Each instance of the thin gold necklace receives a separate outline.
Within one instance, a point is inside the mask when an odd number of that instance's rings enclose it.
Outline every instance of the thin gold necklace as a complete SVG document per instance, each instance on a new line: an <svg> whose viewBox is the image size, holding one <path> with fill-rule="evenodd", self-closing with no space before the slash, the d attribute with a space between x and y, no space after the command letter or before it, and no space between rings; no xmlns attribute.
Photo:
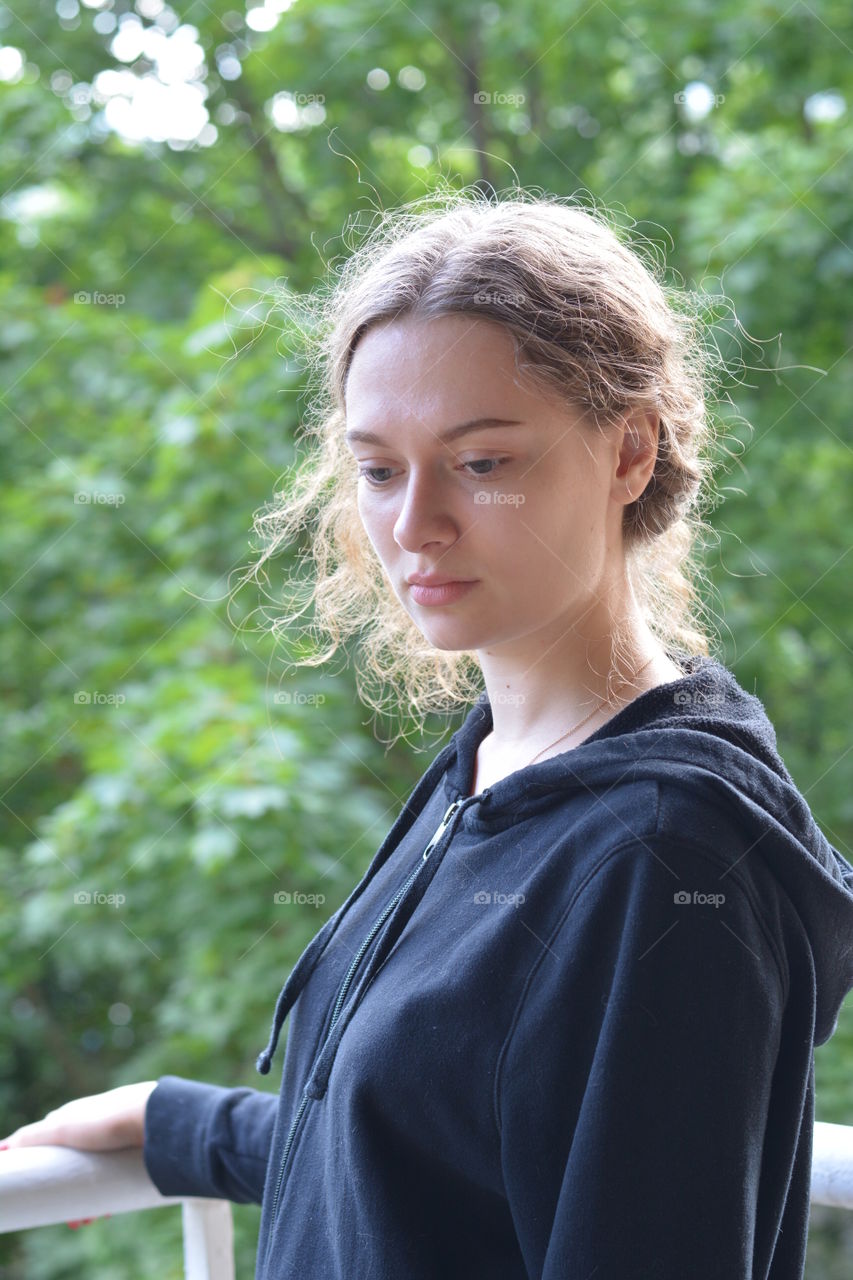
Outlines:
<svg viewBox="0 0 853 1280"><path fill-rule="evenodd" d="M614 693L611 697L602 701L583 719L547 746L539 751L524 767L529 767L538 757L588 722L596 712L606 705L613 701L616 695ZM635 674L635 679L648 667L653 660L654 654ZM627 683L627 681L623 681L623 685Z"/></svg>

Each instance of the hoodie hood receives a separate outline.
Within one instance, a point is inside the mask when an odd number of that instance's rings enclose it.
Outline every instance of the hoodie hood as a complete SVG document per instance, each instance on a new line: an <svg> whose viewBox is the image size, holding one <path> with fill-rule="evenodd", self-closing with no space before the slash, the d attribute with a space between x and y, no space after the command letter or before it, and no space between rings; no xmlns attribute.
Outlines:
<svg viewBox="0 0 853 1280"><path fill-rule="evenodd" d="M477 803L465 808L460 821L472 831L493 832L562 802L571 788L608 789L623 779L668 778L684 784L709 783L736 807L757 851L765 859L798 913L812 949L817 990L815 1045L822 1044L834 1034L841 1004L853 984L853 867L824 835L779 754L775 730L759 697L745 691L726 667L715 658L669 650L669 655L684 671L684 677L642 693L578 746L540 763L516 771L481 792ZM491 706L484 690L448 746L443 784L448 803L468 795L477 748L493 726Z"/></svg>

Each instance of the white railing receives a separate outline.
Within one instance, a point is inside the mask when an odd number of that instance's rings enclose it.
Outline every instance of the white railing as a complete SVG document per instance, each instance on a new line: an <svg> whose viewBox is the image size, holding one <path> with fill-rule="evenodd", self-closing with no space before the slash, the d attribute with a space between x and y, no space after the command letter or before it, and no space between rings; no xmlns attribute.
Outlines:
<svg viewBox="0 0 853 1280"><path fill-rule="evenodd" d="M232 1205L227 1201L202 1198L163 1197L155 1187L145 1167L141 1147L109 1152L90 1152L62 1146L34 1146L0 1151L0 1232L8 1232L111 1214L182 1204L184 1265L186 1280L234 1280Z"/></svg>
<svg viewBox="0 0 853 1280"><path fill-rule="evenodd" d="M39 1146L0 1151L0 1232L9 1232L84 1218L182 1204L185 1280L234 1280L233 1234L230 1202L203 1198L163 1197L153 1184L144 1165L141 1148L101 1153L54 1146ZM810 1203L853 1209L853 1126L815 1122Z"/></svg>

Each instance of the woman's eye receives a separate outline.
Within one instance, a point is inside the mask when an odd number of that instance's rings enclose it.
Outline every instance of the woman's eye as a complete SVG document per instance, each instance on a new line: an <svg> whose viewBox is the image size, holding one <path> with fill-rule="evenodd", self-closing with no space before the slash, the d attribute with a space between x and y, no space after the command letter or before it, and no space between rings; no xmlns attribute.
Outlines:
<svg viewBox="0 0 853 1280"><path fill-rule="evenodd" d="M383 483L372 478L376 472L389 471L391 468L361 468L358 473L358 477L365 477L369 483L377 485Z"/></svg>
<svg viewBox="0 0 853 1280"><path fill-rule="evenodd" d="M493 468L486 472L474 472L473 474L480 476L486 476L491 475L509 460L505 458L485 458L472 461L462 465L469 467L474 467L479 466L485 463L490 464L495 464Z"/></svg>
<svg viewBox="0 0 853 1280"><path fill-rule="evenodd" d="M482 478L487 478L494 474L500 467L509 462L510 458L481 458L462 464L462 469L479 467L485 464L492 464L488 471L468 471L471 476ZM370 485L377 487L382 487L388 482L384 479L376 479L377 473L392 471L391 467L363 467L358 472L359 477L365 477Z"/></svg>

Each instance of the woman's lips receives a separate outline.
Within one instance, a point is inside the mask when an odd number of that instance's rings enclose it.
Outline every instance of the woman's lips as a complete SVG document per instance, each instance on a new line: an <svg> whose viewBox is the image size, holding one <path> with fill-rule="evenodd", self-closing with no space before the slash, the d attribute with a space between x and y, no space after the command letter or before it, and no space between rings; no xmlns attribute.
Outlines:
<svg viewBox="0 0 853 1280"><path fill-rule="evenodd" d="M411 584L409 589L415 602L422 605L442 605L452 603L466 594L469 589L476 585L476 580L462 582L458 581L432 587Z"/></svg>

